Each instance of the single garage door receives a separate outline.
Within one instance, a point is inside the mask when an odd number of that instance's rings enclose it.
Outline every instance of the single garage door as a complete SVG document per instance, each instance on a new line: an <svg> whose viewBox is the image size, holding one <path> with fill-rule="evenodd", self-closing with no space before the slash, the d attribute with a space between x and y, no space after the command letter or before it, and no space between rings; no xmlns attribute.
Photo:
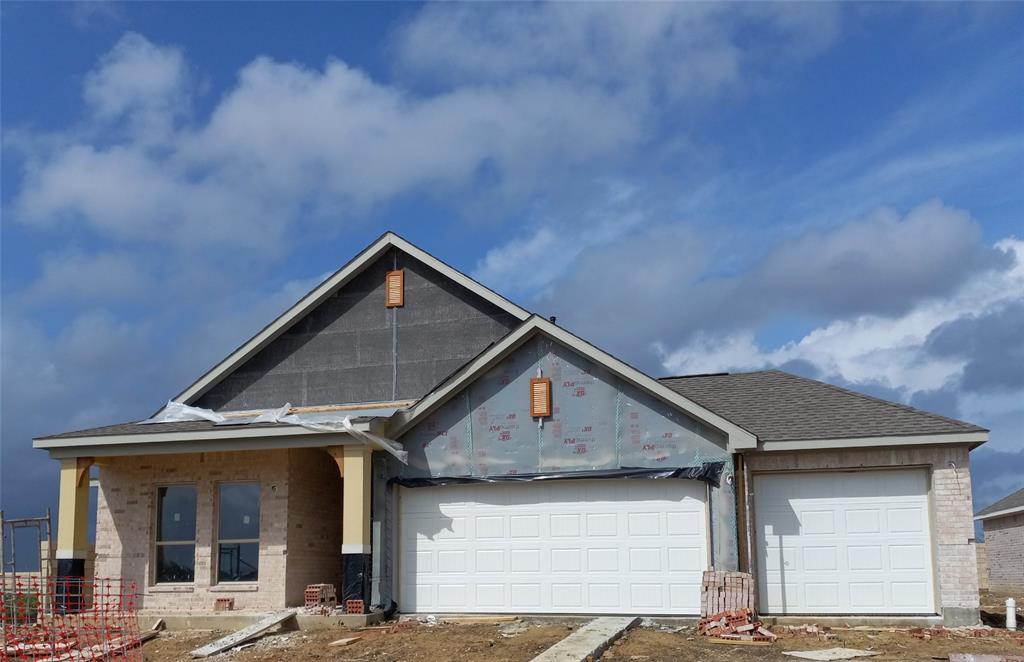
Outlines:
<svg viewBox="0 0 1024 662"><path fill-rule="evenodd" d="M870 471L760 475L754 479L755 515L758 533L760 608L766 614L935 614L926 470Z"/></svg>
<svg viewBox="0 0 1024 662"><path fill-rule="evenodd" d="M400 498L400 608L406 612L488 612L698 614L701 576L707 565L706 484L696 481L669 479L603 480L484 484L403 489Z"/></svg>

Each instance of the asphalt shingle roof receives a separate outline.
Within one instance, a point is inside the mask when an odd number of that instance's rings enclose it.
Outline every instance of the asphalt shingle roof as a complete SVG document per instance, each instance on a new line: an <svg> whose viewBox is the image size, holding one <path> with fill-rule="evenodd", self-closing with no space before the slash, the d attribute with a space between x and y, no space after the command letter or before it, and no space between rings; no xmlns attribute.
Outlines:
<svg viewBox="0 0 1024 662"><path fill-rule="evenodd" d="M192 432L212 430L239 429L232 426L217 426L213 422L204 420L196 421L181 421L149 424L141 425L135 422L130 422L62 433L39 438L42 439L56 439L101 436L147 434L182 432ZM276 423L252 423L244 426L245 429L268 427L296 427L288 424Z"/></svg>
<svg viewBox="0 0 1024 662"><path fill-rule="evenodd" d="M1009 495L989 506L979 511L976 515L981 516L1000 511L1024 507L1024 488Z"/></svg>
<svg viewBox="0 0 1024 662"><path fill-rule="evenodd" d="M974 425L777 370L758 372L663 378L659 380L671 389L758 436L760 441L783 441L978 432L987 431Z"/></svg>

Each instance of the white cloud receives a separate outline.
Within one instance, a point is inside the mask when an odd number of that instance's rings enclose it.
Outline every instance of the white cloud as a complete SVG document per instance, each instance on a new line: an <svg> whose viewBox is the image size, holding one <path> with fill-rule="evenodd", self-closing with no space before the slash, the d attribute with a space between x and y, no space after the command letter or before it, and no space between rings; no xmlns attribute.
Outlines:
<svg viewBox="0 0 1024 662"><path fill-rule="evenodd" d="M720 335L701 334L683 345L664 352L663 365L672 374L759 369L799 361L811 364L823 378L856 385L883 386L901 393L908 400L914 395L958 385L970 356L929 351L929 341L944 325L997 313L1008 306L1024 304L1024 240L1009 238L996 243L996 248L1012 255L1013 265L1007 269L982 271L967 279L948 297L923 299L899 315L859 315L850 319L838 319L814 329L797 340L774 347L764 347L756 341L753 328ZM986 418L1019 411L1024 392L1014 391L1000 394L960 393L959 402L964 415L973 414ZM991 350L1001 353L1006 361L1018 361L1022 348L1005 345Z"/></svg>
<svg viewBox="0 0 1024 662"><path fill-rule="evenodd" d="M428 6L398 32L398 51L403 72L459 83L495 82L536 75L584 81L606 87L627 88L646 101L648 97L668 101L707 99L744 80L745 71L816 53L833 42L839 31L840 8L834 5L675 3L562 3L514 4L499 5L443 4ZM774 57L761 59L755 42ZM742 38L756 31L757 39Z"/></svg>
<svg viewBox="0 0 1024 662"><path fill-rule="evenodd" d="M178 48L157 46L139 34L130 32L124 35L114 48L101 59L99 66L86 76L84 90L84 98L96 118L104 122L127 121L137 140L146 141L166 137L172 128L175 118L186 113L188 109L188 79L184 56Z"/></svg>
<svg viewBox="0 0 1024 662"><path fill-rule="evenodd" d="M750 251L751 240L741 236L718 237L690 223L645 228L585 249L562 277L550 285L541 301L569 325L591 336L598 345L620 349L642 363L643 350L658 342L669 353L703 334L717 344L727 334L742 334L728 344L738 349L743 334L751 334L766 324L796 319L802 324L819 320L836 320L851 326L859 316L893 317L909 313L917 306L947 298L966 280L979 274L1005 270L1010 262L1004 250L983 245L977 223L965 212L931 201L901 215L886 209L826 231L776 237L751 257L736 261L737 249Z"/></svg>
<svg viewBox="0 0 1024 662"><path fill-rule="evenodd" d="M28 305L36 305L59 302L63 305L87 302L120 302L142 298L150 292L154 285L134 256L122 253L86 253L78 248L63 251L46 253L41 258L42 274L17 296Z"/></svg>

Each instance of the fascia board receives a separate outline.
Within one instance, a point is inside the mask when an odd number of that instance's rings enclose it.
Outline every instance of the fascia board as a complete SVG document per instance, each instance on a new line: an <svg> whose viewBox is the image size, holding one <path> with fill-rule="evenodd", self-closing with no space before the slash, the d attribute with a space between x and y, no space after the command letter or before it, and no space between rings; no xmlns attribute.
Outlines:
<svg viewBox="0 0 1024 662"><path fill-rule="evenodd" d="M106 457L179 454L211 452L237 452L300 448L320 448L353 444L361 445L365 443L352 437L348 434L335 432L313 436L297 435L253 438L245 440L219 439L195 440L181 440L172 442L89 445L70 447L57 447L47 449L50 457L56 459L79 457Z"/></svg>
<svg viewBox="0 0 1024 662"><path fill-rule="evenodd" d="M50 450L54 449L132 445L150 445L183 442L214 441L231 440L238 450L246 450L237 442L246 440L282 437L295 437L310 438L340 434L338 432L306 429L300 426L288 425L289 426L267 427L247 429L243 426L195 431L185 431L158 433L147 433L35 439L33 441L33 448ZM355 429L370 432L379 429L370 421L353 423Z"/></svg>
<svg viewBox="0 0 1024 662"><path fill-rule="evenodd" d="M763 441L758 446L758 450L768 452L814 450L842 450L852 448L962 444L980 445L988 440L988 432L971 432L965 433L886 436L849 438L838 438L807 440L779 441Z"/></svg>
<svg viewBox="0 0 1024 662"><path fill-rule="evenodd" d="M354 258L263 329L175 397L174 401L190 404L231 372L290 328L293 324L360 273L364 268L394 246L521 320L526 320L530 313L395 234L388 231Z"/></svg>
<svg viewBox="0 0 1024 662"><path fill-rule="evenodd" d="M1024 513L1024 505L1012 508L993 512L982 515L978 515L973 518L976 521L986 520L1020 513Z"/></svg>

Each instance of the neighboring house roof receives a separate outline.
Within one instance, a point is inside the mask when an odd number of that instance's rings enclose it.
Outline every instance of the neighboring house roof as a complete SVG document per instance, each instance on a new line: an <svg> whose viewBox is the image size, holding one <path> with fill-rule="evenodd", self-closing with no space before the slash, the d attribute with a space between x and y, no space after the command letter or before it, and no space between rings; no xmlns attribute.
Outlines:
<svg viewBox="0 0 1024 662"><path fill-rule="evenodd" d="M778 370L662 378L660 383L754 433L766 448L783 449L783 443L795 449L808 446L799 442L821 442L829 440L869 440L864 445L873 445L870 440L890 442L894 439L904 439L906 443L923 443L922 437L933 437L936 442L984 442L987 432L984 428Z"/></svg>
<svg viewBox="0 0 1024 662"><path fill-rule="evenodd" d="M975 519L980 520L990 519L1020 513L1024 513L1024 488L1009 495L987 507L981 510L976 514Z"/></svg>
<svg viewBox="0 0 1024 662"><path fill-rule="evenodd" d="M525 322L465 365L412 407L396 413L392 419L389 434L396 438L425 417L531 338L539 333L561 343L644 391L727 435L729 450L755 448L757 439L749 430L701 404L668 388L660 382L549 321L534 314Z"/></svg>
<svg viewBox="0 0 1024 662"><path fill-rule="evenodd" d="M387 232L255 335L175 397L174 401L191 405L203 394L300 320L308 313L354 278L392 247L399 249L520 320L528 318L530 313L392 232Z"/></svg>

